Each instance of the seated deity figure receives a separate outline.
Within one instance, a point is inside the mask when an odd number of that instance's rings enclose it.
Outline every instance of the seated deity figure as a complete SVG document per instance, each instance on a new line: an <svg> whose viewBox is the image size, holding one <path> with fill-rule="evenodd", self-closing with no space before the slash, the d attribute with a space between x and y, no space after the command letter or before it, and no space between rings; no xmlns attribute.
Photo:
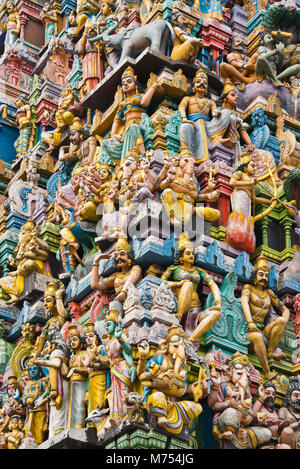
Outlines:
<svg viewBox="0 0 300 469"><path fill-rule="evenodd" d="M231 115L229 109L218 110L215 102L207 97L208 89L208 78L206 73L200 68L196 74L193 83L194 85L193 89L194 95L184 97L181 102L178 108L182 118L182 124L180 127L180 137L181 147L189 150L194 156L197 164L201 163L209 158L209 141L218 137L218 135L227 129L231 119Z"/></svg>
<svg viewBox="0 0 300 469"><path fill-rule="evenodd" d="M143 401L146 409L157 417L158 425L166 431L174 436L180 434L184 426L190 426L192 422L202 411L202 407L198 400L204 396L207 390L205 375L201 373L201 366L197 382L189 384L187 378L187 341L184 331L181 326L171 325L168 330L165 338L160 342L158 352L153 356L150 352L150 347L147 339L142 339L138 345L138 354L137 375L140 382L143 387Z"/></svg>
<svg viewBox="0 0 300 469"><path fill-rule="evenodd" d="M160 182L159 187L162 191L161 200L166 211L172 223L176 223L185 224L189 222L194 213L201 218L211 222L217 220L220 215L219 210L209 207L195 206L203 202L214 202L218 200L220 192L216 190L200 193L196 175L195 177L196 168L194 155L187 148L182 148L175 167L170 165L170 160L165 157L165 167L160 174L159 178Z"/></svg>
<svg viewBox="0 0 300 469"><path fill-rule="evenodd" d="M283 335L287 325L290 314L289 310L268 286L270 269L267 260L264 256L260 256L254 268L254 277L253 284L245 284L242 289L241 302L242 308L249 327L248 338L259 360L267 380L271 380L278 375L276 372L271 372L269 366L268 359L280 360L284 358L284 354L276 349ZM277 317L267 324L265 321L267 314L274 307L283 314Z"/></svg>
<svg viewBox="0 0 300 469"><path fill-rule="evenodd" d="M156 82L147 90L145 94L139 92L137 78L134 74L132 67L128 67L123 74L121 82L122 95L122 99L118 106L117 113L114 119L111 132L111 138L103 140L101 149L100 160L101 163L110 162L117 162L124 159L130 150L136 149L138 153L145 154L145 150L143 136L140 127L142 116L146 111L156 90L160 85Z"/></svg>
<svg viewBox="0 0 300 469"><path fill-rule="evenodd" d="M47 243L39 238L37 229L33 221L29 220L23 226L20 231L18 244L14 252L15 258L11 255L10 262L12 267L16 267L16 270L5 276L0 279L0 286L3 291L8 294L10 297L6 304L12 304L18 301L24 290L24 278L34 272L46 275L50 275L49 270L47 272L46 269L45 262L47 261L49 253L49 247Z"/></svg>
<svg viewBox="0 0 300 469"><path fill-rule="evenodd" d="M288 420L288 426L285 427L281 434L281 438L284 437L284 442L289 445L293 449L300 449L300 430L299 426L300 414L300 380L298 375L290 378L289 384L283 403L282 407L279 409L278 414L280 419Z"/></svg>
<svg viewBox="0 0 300 469"><path fill-rule="evenodd" d="M70 127L70 146L61 146L59 150L59 161L69 161L74 163L79 161L83 165L90 164L93 162L97 147L97 139L89 134L89 130L85 129L81 122L80 118L75 117L71 126Z"/></svg>
<svg viewBox="0 0 300 469"><path fill-rule="evenodd" d="M187 314L186 323L186 327L191 333L188 339L192 343L194 342L215 325L221 315L220 311L222 306L220 292L218 286L204 270L194 264L194 250L192 245L186 232L184 232L179 239L178 244L178 252L175 264L167 268L161 278L165 281L175 294L178 300L177 315L181 322ZM200 299L197 290L201 283L205 284L211 289L216 305L203 311L201 307Z"/></svg>
<svg viewBox="0 0 300 469"><path fill-rule="evenodd" d="M240 34L234 33L232 40L232 44L230 52L226 57L227 62L222 62L220 65L221 77L226 80L228 78L232 80L232 81L239 89L243 89L246 83L250 83L254 81L256 77L255 74L255 65L258 55L259 54L253 54L250 59L244 52L245 47L243 38Z"/></svg>
<svg viewBox="0 0 300 469"><path fill-rule="evenodd" d="M113 254L116 259L118 272L112 274L108 277L98 277L98 272L100 259L110 257L109 255L101 254L98 255L94 258L92 270L91 286L93 289L106 290L114 289L116 296L113 302L118 302L122 305L127 295L127 285L129 282L135 285L142 279L142 268L138 265L133 265L131 251L131 247L127 240L127 237L121 232L119 238L114 247Z"/></svg>
<svg viewBox="0 0 300 469"><path fill-rule="evenodd" d="M188 23L185 17L179 10L175 8L172 13L172 22L174 35L172 35L173 49L170 58L174 60L185 60L189 62L193 62L197 56L199 51L200 47L203 47L203 43L202 39L190 36L191 27Z"/></svg>
<svg viewBox="0 0 300 469"><path fill-rule="evenodd" d="M225 378L225 383L220 373L214 370L210 373L211 389L207 401L209 406L214 413L213 422L213 436L218 443L229 441L233 448L242 449L254 449L263 445L269 442L272 436L271 430L258 425L252 425L254 417L252 397L250 390L250 375L251 365L247 356L236 351L232 356L229 362L229 376Z"/></svg>

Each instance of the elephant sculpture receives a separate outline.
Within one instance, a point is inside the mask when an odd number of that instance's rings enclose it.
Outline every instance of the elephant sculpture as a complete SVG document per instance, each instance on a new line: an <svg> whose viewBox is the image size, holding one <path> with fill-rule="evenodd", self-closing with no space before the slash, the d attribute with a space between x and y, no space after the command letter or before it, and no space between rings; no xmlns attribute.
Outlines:
<svg viewBox="0 0 300 469"><path fill-rule="evenodd" d="M115 31L119 25L116 22L104 32L102 38L107 47L120 51L121 55L120 58L120 62L127 57L135 58L149 46L152 50L160 53L166 56L170 31L172 26L165 20L157 20L151 23L143 25L137 28L120 30L116 34Z"/></svg>

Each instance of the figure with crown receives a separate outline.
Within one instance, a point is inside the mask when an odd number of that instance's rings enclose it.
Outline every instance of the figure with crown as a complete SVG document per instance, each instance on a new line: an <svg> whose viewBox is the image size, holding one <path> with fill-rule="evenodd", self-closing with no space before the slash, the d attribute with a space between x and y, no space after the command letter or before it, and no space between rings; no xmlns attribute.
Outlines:
<svg viewBox="0 0 300 469"><path fill-rule="evenodd" d="M180 237L178 243L178 251L174 265L167 268L161 278L166 281L176 295L178 302L177 315L181 321L185 321L185 327L189 335L189 341L193 343L216 324L221 315L221 298L219 288L209 275L202 269L194 264L195 256L193 245L185 231ZM208 286L211 290L215 301L215 306L202 311L200 300L197 290L201 283Z"/></svg>
<svg viewBox="0 0 300 469"><path fill-rule="evenodd" d="M207 401L209 406L214 413L213 422L213 435L221 448L226 447L226 441L231 443L231 448L244 449L257 448L271 440L272 434L270 430L261 426L250 426L253 421L254 415L252 407L252 397L250 389L251 378L250 380L251 363L246 355L236 351L232 356L229 362L229 375L223 378L215 369L210 373L211 389Z"/></svg>
<svg viewBox="0 0 300 469"><path fill-rule="evenodd" d="M231 119L231 115L229 109L218 110L215 102L207 97L208 89L208 76L201 68L197 72L193 81L193 89L194 95L184 97L181 102L178 108L182 118L182 124L180 127L180 137L181 147L189 150L194 156L197 164L209 159L209 141L217 139L220 134L228 127Z"/></svg>
<svg viewBox="0 0 300 469"><path fill-rule="evenodd" d="M280 360L284 358L283 354L277 347L284 333L290 314L289 310L268 286L270 268L267 260L264 256L260 256L254 268L254 275L253 284L247 284L242 287L241 302L242 308L249 327L248 339L261 364L266 379L271 380L278 374L270 371L268 360L271 359ZM267 316L273 313L273 317L270 322L266 322ZM281 316L274 315L273 307L281 313Z"/></svg>
<svg viewBox="0 0 300 469"><path fill-rule="evenodd" d="M92 410L93 410L104 405L106 397L106 391L110 386L110 371L109 373L110 364L104 347L95 329L95 325L92 321L88 321L85 326L84 331L84 335L87 346L87 353L89 357L88 372L88 399L87 410L88 416Z"/></svg>
<svg viewBox="0 0 300 469"><path fill-rule="evenodd" d="M142 116L146 111L151 101L156 89L160 87L159 83L152 84L145 94L141 93L137 82L137 78L134 74L132 67L128 67L122 75L121 86L121 91L122 99L118 106L116 115L113 122L111 133L111 138L103 140L101 149L100 160L101 163L119 161L124 159L129 151L134 149L141 154L145 154L145 150L143 136L140 127Z"/></svg>
<svg viewBox="0 0 300 469"><path fill-rule="evenodd" d="M16 267L16 270L5 276L0 279L0 287L10 297L6 304L12 304L18 301L24 290L24 278L34 272L47 275L50 275L49 268L47 269L45 264L48 258L49 252L49 247L47 243L38 237L38 232L37 228L32 220L28 220L24 225L20 231L18 244L14 251L15 257L11 256L10 259L10 264L12 267Z"/></svg>
<svg viewBox="0 0 300 469"><path fill-rule="evenodd" d="M254 220L251 215L252 202L256 204L264 204L268 205L277 199L266 199L255 196L255 162L253 161L251 153L243 153L240 161L240 165L231 177L230 184L233 189L230 199L232 209L227 223L226 232L226 242L235 248L251 254L255 251L256 241L254 230Z"/></svg>
<svg viewBox="0 0 300 469"><path fill-rule="evenodd" d="M120 303L114 301L110 303L109 311L105 318L105 328L107 332L107 336L102 337L107 339L106 348L106 353L110 363L111 386L107 396L110 412L108 418L110 426L122 420L126 417L126 407L125 398L127 394L133 390L133 382L135 381L137 371L133 360L132 349L130 345L127 341L127 334L120 322L120 317L122 310Z"/></svg>
<svg viewBox="0 0 300 469"><path fill-rule="evenodd" d="M136 285L142 278L142 268L138 265L132 265L133 262L131 254L131 245L128 243L126 235L121 232L119 238L114 247L113 256L115 257L118 271L106 278L104 277L98 277L99 261L104 258L110 257L110 255L103 254L99 254L94 258L92 270L91 287L100 290L107 290L114 289L115 293L116 293L115 302L119 302L121 306L127 295L127 284L130 283Z"/></svg>
<svg viewBox="0 0 300 469"><path fill-rule="evenodd" d="M157 417L158 425L174 436L180 434L184 425L190 426L192 421L202 412L202 406L197 402L206 392L206 375L200 366L198 380L190 386L187 380L187 346L185 333L181 326L175 325L171 325L168 330L165 338L159 343L159 350L157 354L150 358L150 347L147 340L143 339L139 342L138 347L139 358L137 368L137 373L139 380L144 387L143 394L143 400L148 411L153 413Z"/></svg>
<svg viewBox="0 0 300 469"><path fill-rule="evenodd" d="M93 162L97 147L97 141L95 137L90 135L89 131L83 126L79 117L75 117L70 127L70 146L61 146L59 150L59 161L68 161L72 163L79 161L83 166L87 164L91 164Z"/></svg>
<svg viewBox="0 0 300 469"><path fill-rule="evenodd" d="M68 415L67 428L85 428L86 409L85 405L86 383L88 375L88 368L89 358L86 349L86 341L81 335L76 324L73 324L68 328L69 332L69 341L71 349L71 354L69 362L69 372L67 376L70 380L70 395L68 409Z"/></svg>

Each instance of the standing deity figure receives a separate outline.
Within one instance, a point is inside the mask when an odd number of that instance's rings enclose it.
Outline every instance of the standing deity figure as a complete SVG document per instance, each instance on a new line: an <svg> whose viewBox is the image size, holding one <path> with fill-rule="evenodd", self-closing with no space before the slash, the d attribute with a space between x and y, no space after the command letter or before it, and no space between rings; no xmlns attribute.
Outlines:
<svg viewBox="0 0 300 469"><path fill-rule="evenodd" d="M190 62L194 62L198 54L200 47L203 47L203 43L202 39L190 36L191 28L186 19L184 15L179 10L175 8L172 13L172 18L173 32L172 37L173 47L172 52L170 58L174 60L184 60Z"/></svg>
<svg viewBox="0 0 300 469"><path fill-rule="evenodd" d="M20 18L15 2L12 0L3 1L0 7L0 13L4 12L8 14L3 24L0 20L0 27L1 31L6 33L4 47L4 54L6 54L9 48L13 46L19 36L21 27Z"/></svg>
<svg viewBox="0 0 300 469"><path fill-rule="evenodd" d="M206 73L200 68L196 74L193 83L194 85L193 89L194 95L184 97L181 102L178 108L182 118L182 124L180 127L180 137L181 147L190 151L194 156L197 164L209 159L209 140L214 140L223 131L228 128L231 118L231 114L228 109L218 110L214 101L206 97L208 90L208 78Z"/></svg>
<svg viewBox="0 0 300 469"><path fill-rule="evenodd" d="M11 256L10 260L11 266L17 269L8 275L0 279L0 286L2 290L10 296L10 298L7 302L7 304L17 303L24 290L24 278L35 272L42 274L49 275L49 272L45 272L45 262L47 261L49 253L49 247L46 242L38 238L38 230L34 223L30 220L28 220L21 229L19 233L19 241L14 253L15 257Z"/></svg>
<svg viewBox="0 0 300 469"><path fill-rule="evenodd" d="M278 374L275 372L271 372L269 366L268 359L273 359L280 360L285 357L282 352L277 352L276 349L284 333L290 314L289 310L268 286L270 268L267 260L264 256L260 256L254 268L254 277L253 284L245 284L242 289L241 302L242 308L249 327L248 338L253 349L259 360L267 380L271 380ZM265 320L268 314L272 311L273 307L282 313L282 317L277 317L267 324ZM267 342L267 347L264 343Z"/></svg>
<svg viewBox="0 0 300 469"><path fill-rule="evenodd" d="M101 163L119 161L124 159L129 151L135 149L138 153L145 154L145 150L143 136L140 127L142 116L146 111L156 90L160 85L156 82L147 90L145 94L139 92L137 82L137 78L134 74L132 67L128 67L123 74L121 82L122 99L118 106L116 115L113 122L111 133L111 138L103 140L101 149L100 160Z"/></svg>
<svg viewBox="0 0 300 469"><path fill-rule="evenodd" d="M46 342L49 333L53 325L56 325L60 330L67 319L68 314L64 308L63 299L64 289L58 289L58 286L56 282L53 281L48 284L44 294L44 305L50 317L46 323L43 329L41 334L36 341L33 353L36 357L41 353Z"/></svg>
<svg viewBox="0 0 300 469"><path fill-rule="evenodd" d="M157 417L158 425L168 432L175 436L181 433L184 425L190 426L192 422L202 411L202 406L197 401L203 396L206 391L201 366L197 382L189 386L188 381L186 345L185 334L182 327L174 325L169 327L165 338L160 342L158 353L150 358L150 347L147 339L142 339L138 345L138 354L137 376L144 389L143 392L143 401L147 410L152 413Z"/></svg>
<svg viewBox="0 0 300 469"><path fill-rule="evenodd" d="M25 437L32 436L38 445L44 442L45 440L46 433L48 429L47 418L47 402L49 398L49 393L48 378L45 377L40 366L36 364L35 358L31 358L28 363L28 371L30 379L24 391L22 398L23 403L26 407L27 411L26 422L25 420L24 431Z"/></svg>
<svg viewBox="0 0 300 469"><path fill-rule="evenodd" d="M53 324L47 336L47 340L39 358L36 361L37 365L42 366L47 368L49 372L49 385L50 389L49 400L50 411L49 422L49 438L51 438L62 431L66 429L67 423L67 416L69 397L69 383L67 379L68 370L69 350L60 332L60 328L55 324Z"/></svg>
<svg viewBox="0 0 300 469"><path fill-rule="evenodd" d="M177 314L181 322L186 314L189 313L186 319L186 326L191 334L189 338L189 342L194 342L215 325L221 315L220 313L222 305L220 292L217 285L205 271L194 264L194 250L186 232L184 232L179 239L178 244L178 251L175 264L167 268L161 278L165 281L175 294L178 301ZM199 297L197 290L201 283L206 285L211 289L216 305L202 311Z"/></svg>
<svg viewBox="0 0 300 469"><path fill-rule="evenodd" d="M94 259L92 271L91 287L95 289L104 290L114 289L116 296L114 299L114 303L119 302L122 310L122 305L127 295L128 283L135 285L142 279L142 270L140 266L136 265L132 265L131 247L125 235L121 233L120 237L114 247L113 254L116 260L117 268L117 272L106 278L102 277L98 278L99 261L103 258L102 254L97 255Z"/></svg>
<svg viewBox="0 0 300 469"><path fill-rule="evenodd" d="M5 434L6 448L7 449L18 449L22 442L24 438L24 433L21 431L20 426L22 429L23 425L23 418L18 415L14 415L10 418L9 425L9 432Z"/></svg>
<svg viewBox="0 0 300 469"><path fill-rule="evenodd" d="M105 318L105 326L108 336L106 346L106 354L110 362L110 368L111 382L110 391L107 396L110 411L109 416L109 422L113 425L126 417L127 406L125 400L127 394L133 390L133 383L136 377L136 368L133 361L132 349L130 345L127 341L127 337L121 325L118 321L119 311L119 307L118 303L112 302L110 311Z"/></svg>
<svg viewBox="0 0 300 469"><path fill-rule="evenodd" d="M197 203L207 202L214 202L218 200L219 195L219 191L215 190L202 193L199 192L199 186L195 175L196 167L194 155L186 148L182 148L179 157L176 162L176 166L173 166L170 159L165 158L164 167L159 176L160 183L159 187L162 191L161 199L164 207L172 223L187 224L194 213L201 218L211 222L217 220L220 215L219 210L208 207L197 206Z"/></svg>
<svg viewBox="0 0 300 469"><path fill-rule="evenodd" d="M76 325L69 326L69 338L71 350L71 356L69 362L69 372L67 376L70 380L70 392L68 412L68 417L67 428L85 428L86 409L85 404L86 382L88 374L88 365L89 359L86 350L86 343L83 337L81 337Z"/></svg>
<svg viewBox="0 0 300 469"><path fill-rule="evenodd" d="M279 418L284 420L288 420L289 424L284 430L285 438L285 443L289 445L293 449L300 449L300 381L299 376L294 376L290 378L289 386L284 399L283 406L279 410Z"/></svg>
<svg viewBox="0 0 300 469"><path fill-rule="evenodd" d="M252 202L256 204L264 204L269 205L274 199L269 199L259 198L255 196L255 164L252 158L252 154L247 153L240 159L240 165L230 179L230 186L234 188L230 197L232 210L227 223L226 232L226 242L235 248L251 254L255 251L256 243L256 239L254 231L254 220L251 213Z"/></svg>
<svg viewBox="0 0 300 469"><path fill-rule="evenodd" d="M255 449L270 441L272 434L270 429L259 426L250 426L253 421L254 415L252 407L252 396L250 390L250 372L251 366L247 356L237 351L232 357L229 363L229 375L224 383L221 375L214 370L210 373L211 389L207 402L214 413L213 422L213 434L215 439L219 442L229 440L233 446L238 449Z"/></svg>
<svg viewBox="0 0 300 469"><path fill-rule="evenodd" d="M244 40L242 36L235 33L232 39L232 44L230 53L226 57L227 62L221 62L220 67L221 77L225 80L229 78L239 89L243 89L246 83L250 83L254 81L256 77L255 74L255 66L258 54L253 54L250 59L245 53L245 47Z"/></svg>
<svg viewBox="0 0 300 469"><path fill-rule="evenodd" d="M19 128L19 136L15 142L14 145L16 152L16 158L26 155L28 151L33 147L34 143L36 126L32 115L30 106L25 96L21 96L17 98L15 103L17 108L14 121L7 117L7 105L4 104L0 106L0 111L3 119L4 119L10 124L14 126Z"/></svg>
<svg viewBox="0 0 300 469"><path fill-rule="evenodd" d="M289 419L280 419L278 411L275 406L276 392L276 387L274 383L266 381L258 388L258 397L253 406L254 417L257 424L267 427L272 433L272 438L265 448L285 449L290 448L289 430L284 430L289 424Z"/></svg>
<svg viewBox="0 0 300 469"><path fill-rule="evenodd" d="M101 45L96 43L99 39L98 30L98 26L95 20L92 22L88 20L85 24L85 28L82 36L80 40L76 45L76 51L78 55L83 57L82 62L82 70L83 78L86 88L86 92L91 91L99 82L102 77L101 71L103 68L100 57L100 49Z"/></svg>
<svg viewBox="0 0 300 469"><path fill-rule="evenodd" d="M89 358L88 371L88 394L87 415L92 411L98 407L103 407L106 399L106 391L110 385L110 376L109 371L110 363L105 350L95 329L93 322L89 321L85 324L84 335L87 346L87 354Z"/></svg>
<svg viewBox="0 0 300 469"><path fill-rule="evenodd" d="M45 2L45 3L41 12L40 15L45 28L45 44L48 43L53 36L57 36L58 32L58 16L54 6L54 2Z"/></svg>

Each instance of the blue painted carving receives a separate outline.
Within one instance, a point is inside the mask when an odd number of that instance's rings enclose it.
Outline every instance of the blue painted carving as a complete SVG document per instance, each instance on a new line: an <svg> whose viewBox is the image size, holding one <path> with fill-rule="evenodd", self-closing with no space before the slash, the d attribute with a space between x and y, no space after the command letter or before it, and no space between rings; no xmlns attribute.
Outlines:
<svg viewBox="0 0 300 469"><path fill-rule="evenodd" d="M226 267L224 255L222 251L219 246L218 242L215 240L211 245L207 247L205 257L205 261L210 264L215 266L219 269L223 271L224 269L226 272Z"/></svg>
<svg viewBox="0 0 300 469"><path fill-rule="evenodd" d="M270 130L267 124L266 125L267 118L262 108L256 108L252 113L252 122L254 129L250 136L252 143L255 143L256 148L263 149L269 151L273 154L276 164L279 162L280 156L280 148L279 143L277 138L271 135Z"/></svg>
<svg viewBox="0 0 300 469"><path fill-rule="evenodd" d="M47 183L48 202L53 203L55 200L58 189L59 183L63 186L64 185L65 185L69 182L71 175L73 165L69 162L60 162L60 166L58 172L57 172L50 177Z"/></svg>
<svg viewBox="0 0 300 469"><path fill-rule="evenodd" d="M152 264L159 264L163 266L168 266L172 264L176 250L177 241L176 243L174 232L164 241L163 245L155 243L152 239L143 241L135 236L133 237L132 244L132 249L134 254L135 262L143 267L146 267Z"/></svg>
<svg viewBox="0 0 300 469"><path fill-rule="evenodd" d="M138 283L136 287L141 294L140 299L141 305L147 310L151 310L153 299L154 293L163 281L159 278L152 275L148 275ZM174 294L174 300L176 305L172 312L176 313L177 309L177 300Z"/></svg>
<svg viewBox="0 0 300 469"><path fill-rule="evenodd" d="M278 277L277 266L274 264L273 264L270 269L269 276L269 286L273 291L277 291L277 285Z"/></svg>
<svg viewBox="0 0 300 469"><path fill-rule="evenodd" d="M247 282L250 278L253 270L253 267L249 259L249 254L248 254L244 251L242 251L240 255L235 259L234 266L234 271L242 280Z"/></svg>
<svg viewBox="0 0 300 469"><path fill-rule="evenodd" d="M31 188L22 188L19 193L21 201L22 201L22 209L20 209L24 212L27 212L28 210L28 195L33 192Z"/></svg>

